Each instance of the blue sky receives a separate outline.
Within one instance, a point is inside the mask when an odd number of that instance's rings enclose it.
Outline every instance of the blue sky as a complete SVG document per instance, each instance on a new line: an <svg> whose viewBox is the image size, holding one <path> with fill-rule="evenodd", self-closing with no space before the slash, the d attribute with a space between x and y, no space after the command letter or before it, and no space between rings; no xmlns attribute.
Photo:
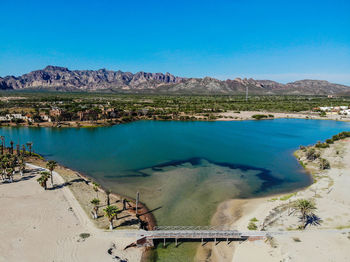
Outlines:
<svg viewBox="0 0 350 262"><path fill-rule="evenodd" d="M306 1L268 1L211 1L203 0L153 1L127 1L107 0L91 1L87 0L73 1L30 1L0 0L0 76L18 75L50 65L66 66L70 69L96 69L103 68L126 71L169 72L179 76L194 77L212 76L221 79L240 77L251 77L259 79L269 79L285 82L306 78L321 79L350 85L350 1Z"/></svg>

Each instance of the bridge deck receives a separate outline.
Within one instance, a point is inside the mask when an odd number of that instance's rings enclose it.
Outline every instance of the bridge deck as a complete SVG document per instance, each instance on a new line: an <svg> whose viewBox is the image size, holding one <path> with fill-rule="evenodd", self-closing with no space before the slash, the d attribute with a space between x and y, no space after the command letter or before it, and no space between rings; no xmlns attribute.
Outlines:
<svg viewBox="0 0 350 262"><path fill-rule="evenodd" d="M244 237L240 232L236 231L222 231L200 230L173 230L175 231L167 230L157 230L155 231L148 231L148 233L145 237L153 239L175 238L192 239L213 238L240 238Z"/></svg>

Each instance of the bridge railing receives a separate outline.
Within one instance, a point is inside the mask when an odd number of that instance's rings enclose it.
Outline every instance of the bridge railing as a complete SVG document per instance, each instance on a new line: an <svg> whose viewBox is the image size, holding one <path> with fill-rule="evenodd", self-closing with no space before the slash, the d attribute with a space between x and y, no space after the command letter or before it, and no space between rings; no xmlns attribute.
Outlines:
<svg viewBox="0 0 350 262"><path fill-rule="evenodd" d="M156 226L152 229L155 231L161 231L159 230L166 231L228 231L227 227L223 226ZM234 231L233 229L232 231Z"/></svg>

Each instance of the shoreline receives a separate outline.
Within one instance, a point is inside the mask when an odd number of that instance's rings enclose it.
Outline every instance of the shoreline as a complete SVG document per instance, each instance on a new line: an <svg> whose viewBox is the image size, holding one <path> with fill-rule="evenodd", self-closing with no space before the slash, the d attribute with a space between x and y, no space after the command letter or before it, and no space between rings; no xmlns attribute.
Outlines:
<svg viewBox="0 0 350 262"><path fill-rule="evenodd" d="M350 122L350 117L345 117L341 115L320 116L317 112L282 112L260 111L240 111L242 112L226 111L228 112L214 113L215 119L209 119L200 114L196 115L182 115L193 119L171 119L167 120L161 119L152 119L145 117L138 117L129 121L124 121L118 118L112 119L108 122L104 120L90 121L63 121L59 123L53 122L46 122L27 124L29 123L0 123L0 127L18 127L49 128L88 128L111 127L117 125L141 121L182 121L186 122L201 121L215 122L216 121L238 121L257 120L251 116L258 115L267 115L265 116L273 115L273 117L262 118L258 120L288 119L301 119L324 120L328 120Z"/></svg>
<svg viewBox="0 0 350 262"><path fill-rule="evenodd" d="M61 174L63 168L58 166L53 173L54 187L49 186L48 190L44 190L37 181L41 171L47 169L27 158L25 173L23 177L16 173L12 183L4 181L0 182L1 192L0 202L3 207L3 211L0 221L4 228L0 233L0 261L21 261L24 257L29 261L98 261L140 261L145 249L133 248L125 249L128 245L136 240L132 236L126 237L118 237L123 230L106 231L106 223L99 224L89 216L85 205L81 202L81 198L77 197L75 189L70 186L80 184L80 193L86 197L88 203L95 196L95 192L82 179L74 179L78 176L74 172L73 180L67 181L66 177L68 173ZM115 222L118 228L125 219L119 217ZM98 218L103 220L104 216Z"/></svg>
<svg viewBox="0 0 350 262"><path fill-rule="evenodd" d="M249 215L247 214L255 214L254 211L257 206L262 205L276 196L282 196L289 193L296 193L295 196L300 192L306 191L315 184L318 182L314 178L313 173L311 169L306 168L302 165L307 174L313 179L310 185L304 188L293 191L288 191L288 192L269 195L260 198L238 199L228 200L219 204L217 207L217 211L212 218L214 224L216 219L221 219L219 218L214 218L218 211L226 213L227 217L231 219L230 221L236 221L231 224L231 228L242 225L244 229L244 224L239 224L239 221L243 219ZM59 166L63 168L71 171L91 185L93 180L94 179L82 173L61 165ZM156 221L154 217L150 212L144 216L150 215L149 220L144 221L151 225L156 225ZM214 249L213 255L217 255L228 251L222 251L221 245L216 247L214 246L213 251ZM112 193L110 195L120 199L125 197L116 193ZM143 214L148 212L146 205L142 204L144 210ZM228 246L229 249L236 249L236 245ZM98 189L105 193L105 190L101 187ZM231 212L227 212L227 207L231 208ZM234 201L235 208L232 208L232 201ZM273 203L279 203L279 200L275 201L274 199ZM298 155L294 156L299 160ZM45 160L40 160L44 163L46 163ZM75 200L79 202L78 198ZM291 199L294 199L292 195ZM264 209L263 212L267 212ZM271 205L268 206L271 208ZM231 213L236 212L238 213Z"/></svg>
<svg viewBox="0 0 350 262"><path fill-rule="evenodd" d="M344 169L350 171L350 167L344 158L350 160L350 138L337 141L330 145L330 148L320 149L322 157L330 160L332 167L328 170L319 170L317 166L319 164L311 161L306 161L304 156L299 152L302 150L296 150L294 155L301 164L305 171L312 179L312 183L307 187L294 191L251 199L233 199L225 201L219 204L217 210L212 219L212 224L221 223L226 223L227 228L248 231L247 226L253 218L258 221L256 223L258 230L269 228L276 230L284 230L291 231L295 235L289 243L286 238L276 238L274 245L266 243L262 241L248 242L240 245L235 243L224 246L212 246L205 248L198 247L196 261L203 259L207 261L227 261L231 262L242 261L241 259L252 259L262 261L281 261L287 259L292 259L290 261L309 261L300 257L300 252L307 252L301 246L295 248L293 244L303 238L308 239L307 246L314 251L315 245L309 238L313 238L314 235L323 234L322 229L344 229L348 228L350 232L350 219L347 222L347 217L350 217L350 201L347 202L343 200L345 195L349 196L350 193L345 192L343 180L350 184L350 178L343 177ZM318 203L317 207L321 214L324 222L320 224L320 228L308 228L303 231L292 228L296 225L295 218L285 214L281 207L288 205L301 198L313 199ZM346 232L344 232L345 236L343 239L341 233L332 235L337 241L345 241L347 244ZM333 194L338 202L330 203L329 194ZM335 214L328 210L331 209L337 210L339 214L336 219L332 218ZM276 216L269 220L267 218L274 212L281 212ZM317 240L317 244L326 248L325 243ZM346 256L350 255L346 248L341 250ZM338 261L346 261L338 254ZM327 261L322 256L318 261ZM347 215L339 212L348 212ZM266 221L271 224L264 225ZM350 233L347 238L350 240ZM332 247L336 250L336 245ZM337 180L343 181L337 183Z"/></svg>
<svg viewBox="0 0 350 262"><path fill-rule="evenodd" d="M138 213L142 213L139 215L139 219L145 224L143 225L147 225L147 230L149 230L153 229L156 225L156 219L144 203L140 202L139 203ZM84 182L90 186L92 191L93 189L94 183L95 183L93 178L79 171L70 168L58 163L58 166L73 173L84 180ZM121 199L126 198L130 203L131 201L132 209L135 209L136 204L135 199L119 194L116 192L111 192L109 197L113 197L117 199ZM96 186L101 193L106 194L107 190L102 186L98 184ZM48 162L47 161L43 156L42 158L44 159L36 159L43 162L44 163ZM38 167L44 168L46 169L45 165L39 165ZM61 175L60 175L65 182L69 182L64 179ZM30 159L27 163L31 164Z"/></svg>

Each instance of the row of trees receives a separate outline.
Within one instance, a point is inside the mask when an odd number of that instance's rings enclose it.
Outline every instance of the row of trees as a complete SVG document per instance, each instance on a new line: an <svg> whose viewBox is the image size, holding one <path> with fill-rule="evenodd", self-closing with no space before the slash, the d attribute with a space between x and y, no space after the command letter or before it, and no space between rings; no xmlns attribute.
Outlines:
<svg viewBox="0 0 350 262"><path fill-rule="evenodd" d="M16 171L18 171L22 177L24 174L25 167L24 158L20 156L9 154L3 154L1 155L0 156L0 161L1 177L2 181L12 182L14 181L13 177L14 177Z"/></svg>
<svg viewBox="0 0 350 262"><path fill-rule="evenodd" d="M29 150L29 152L27 151L25 145L22 146L22 150L20 150L20 146L18 143L15 151L14 146L14 142L10 140L10 146L6 148L6 143L5 136L0 136L1 143L0 146L0 162L1 178L3 181L12 182L14 181L14 176L16 172L19 172L22 178L24 176L25 164L24 159L26 155L32 155L32 149L33 143L31 142L25 143Z"/></svg>

